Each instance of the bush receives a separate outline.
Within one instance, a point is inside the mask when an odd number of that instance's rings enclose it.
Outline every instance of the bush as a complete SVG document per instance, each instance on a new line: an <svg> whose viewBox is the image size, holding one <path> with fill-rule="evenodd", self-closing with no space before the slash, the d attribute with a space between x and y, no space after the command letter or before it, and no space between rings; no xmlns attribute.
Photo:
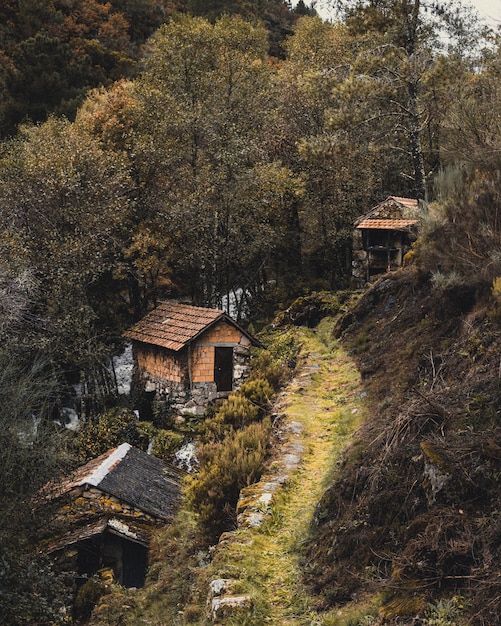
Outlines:
<svg viewBox="0 0 501 626"><path fill-rule="evenodd" d="M252 404L250 400L238 392L234 392L220 406L212 417L206 419L203 425L201 436L202 441L207 442L221 441L226 437L236 430L248 425L257 420L259 413L259 407Z"/></svg>
<svg viewBox="0 0 501 626"><path fill-rule="evenodd" d="M259 412L259 408L253 404L249 399L238 393L236 393L229 396L225 402L221 406L216 415L221 417L224 423L230 425L236 430L245 427L256 420Z"/></svg>
<svg viewBox="0 0 501 626"><path fill-rule="evenodd" d="M126 442L141 449L146 450L149 443L149 432L153 431L144 422L140 422L134 412L124 408L114 408L97 416L95 420L89 420L80 431L77 437L76 444L80 458L85 461L96 457L110 449Z"/></svg>
<svg viewBox="0 0 501 626"><path fill-rule="evenodd" d="M232 529L235 510L241 488L258 481L263 470L271 427L271 421L267 418L263 422L250 424L241 431L233 433L222 442L217 444L205 444L199 448L200 472L195 476L190 478L187 491L188 502L198 514L201 533L209 543L215 542L223 531Z"/></svg>
<svg viewBox="0 0 501 626"><path fill-rule="evenodd" d="M149 447L150 443L156 435L157 430L152 422L142 421L138 419L133 423L135 428L135 432L133 435L135 443L134 445L139 448L146 451Z"/></svg>
<svg viewBox="0 0 501 626"><path fill-rule="evenodd" d="M240 387L237 393L247 399L261 411L265 411L269 404L274 392L273 388L268 381L262 378L253 378L253 379L245 381Z"/></svg>
<svg viewBox="0 0 501 626"><path fill-rule="evenodd" d="M235 526L235 511L240 491L244 487L258 481L263 470L269 438L271 433L271 422L269 418L262 419L268 408L274 392L289 378L299 350L295 331L277 332L263 340L267 342L269 348L259 350L253 357L251 374L247 380L219 406L212 406L208 410L201 435L202 444L197 451L200 468L198 474L189 478L187 498L193 509L199 516L199 526L204 541L215 542L221 533Z"/></svg>
<svg viewBox="0 0 501 626"><path fill-rule="evenodd" d="M100 598L106 593L108 592L106 584L102 581L98 575L95 575L81 586L77 593L75 601L75 614L77 621L87 621Z"/></svg>
<svg viewBox="0 0 501 626"><path fill-rule="evenodd" d="M21 626L32 626L36 624L50 624L54 626L69 623L67 610L71 602L71 592L66 583L66 574L56 572L49 558L44 555L37 555L21 552L19 546L5 545L0 545L0 623Z"/></svg>
<svg viewBox="0 0 501 626"><path fill-rule="evenodd" d="M184 442L184 436L170 430L160 429L154 437L154 441L152 449L152 454L166 462L170 462L175 453L181 448Z"/></svg>
<svg viewBox="0 0 501 626"><path fill-rule="evenodd" d="M499 248L501 229L498 217L501 209L501 203L497 170L491 171L461 167L452 167L443 171L437 176L436 187L438 202L430 205L428 214L423 217L421 234L415 246L417 267L424 273L433 275L434 286L448 288L463 284L486 287L501 274L501 256Z"/></svg>
<svg viewBox="0 0 501 626"><path fill-rule="evenodd" d="M262 350L252 359L252 370L249 376L248 380L262 379L266 381L274 390L278 390L291 376L291 367L284 360L273 356L271 352L267 350Z"/></svg>

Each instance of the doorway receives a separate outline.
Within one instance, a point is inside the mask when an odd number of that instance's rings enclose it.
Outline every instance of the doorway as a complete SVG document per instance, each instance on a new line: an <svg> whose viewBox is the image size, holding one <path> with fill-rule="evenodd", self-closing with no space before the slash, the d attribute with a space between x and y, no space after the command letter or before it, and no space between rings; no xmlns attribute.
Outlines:
<svg viewBox="0 0 501 626"><path fill-rule="evenodd" d="M233 376L233 348L229 347L215 347L214 372L214 379L216 386L218 392L226 392L232 390Z"/></svg>

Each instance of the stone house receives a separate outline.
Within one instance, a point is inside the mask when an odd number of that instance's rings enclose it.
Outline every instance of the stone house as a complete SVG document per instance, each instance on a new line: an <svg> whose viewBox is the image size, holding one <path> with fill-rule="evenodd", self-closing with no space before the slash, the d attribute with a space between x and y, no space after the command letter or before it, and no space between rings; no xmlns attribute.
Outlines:
<svg viewBox="0 0 501 626"><path fill-rule="evenodd" d="M100 569L105 568L113 569L115 580L126 587L143 587L148 561L148 545L152 529L173 519L181 503L181 474L179 470L166 464L158 458L131 446L126 442L77 469L63 481L51 483L42 491L43 502L52 506L55 512L45 532L46 536L40 545L44 552L51 554L60 565L77 574L77 586L81 585Z"/></svg>
<svg viewBox="0 0 501 626"><path fill-rule="evenodd" d="M237 388L249 373L251 347L261 344L222 310L212 309L164 301L125 333L132 343L134 359L134 385L140 394L153 396L158 400L168 401L171 408L177 411L185 411L201 415L209 401L227 396L229 392Z"/></svg>
<svg viewBox="0 0 501 626"><path fill-rule="evenodd" d="M414 199L395 196L390 196L374 207L367 213L358 218L355 223L355 231L353 239L353 254L352 273L355 278L361 281L368 281L375 276L401 267L404 261L404 257L417 237L419 224L418 201Z"/></svg>

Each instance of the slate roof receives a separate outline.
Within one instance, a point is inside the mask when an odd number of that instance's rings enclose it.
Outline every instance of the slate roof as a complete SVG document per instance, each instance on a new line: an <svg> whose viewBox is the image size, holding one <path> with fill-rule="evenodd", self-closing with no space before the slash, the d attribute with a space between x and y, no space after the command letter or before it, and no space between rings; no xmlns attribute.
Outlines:
<svg viewBox="0 0 501 626"><path fill-rule="evenodd" d="M257 341L222 310L194 306L165 301L157 307L124 333L127 338L137 341L160 346L173 351L179 351L195 340L204 332L219 321L223 320L239 329L242 334L246 335L254 345L260 345Z"/></svg>
<svg viewBox="0 0 501 626"><path fill-rule="evenodd" d="M406 230L419 223L416 214L418 207L418 201L415 199L396 196L390 196L374 207L367 213L356 220L355 225L357 229L375 229L398 230Z"/></svg>
<svg viewBox="0 0 501 626"><path fill-rule="evenodd" d="M51 498L62 496L78 487L95 487L109 495L114 496L132 506L161 519L168 519L173 517L177 510L181 497L180 472L174 468L165 464L158 458L134 447L126 442L119 446L92 460L72 473L67 480L55 486L50 493Z"/></svg>

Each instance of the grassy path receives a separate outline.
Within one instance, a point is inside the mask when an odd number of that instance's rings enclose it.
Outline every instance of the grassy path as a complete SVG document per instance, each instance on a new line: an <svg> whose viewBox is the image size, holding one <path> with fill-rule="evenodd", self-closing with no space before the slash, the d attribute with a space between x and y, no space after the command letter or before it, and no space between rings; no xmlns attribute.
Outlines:
<svg viewBox="0 0 501 626"><path fill-rule="evenodd" d="M365 417L365 408L359 374L352 360L336 342L330 343L322 341L322 336L328 336L327 321L316 331L304 331L300 366L295 377L280 396L277 407L288 430L289 443L296 451L303 449L297 466L275 497L268 519L261 527L239 529L227 545L222 545L213 564L219 576L238 580L234 592L249 595L253 604L253 615L239 620L236 615L224 624L240 624L310 625L326 623L312 610L311 601L301 582L301 571L299 562L301 547L307 536L315 506L334 475L337 460L353 433Z"/></svg>

